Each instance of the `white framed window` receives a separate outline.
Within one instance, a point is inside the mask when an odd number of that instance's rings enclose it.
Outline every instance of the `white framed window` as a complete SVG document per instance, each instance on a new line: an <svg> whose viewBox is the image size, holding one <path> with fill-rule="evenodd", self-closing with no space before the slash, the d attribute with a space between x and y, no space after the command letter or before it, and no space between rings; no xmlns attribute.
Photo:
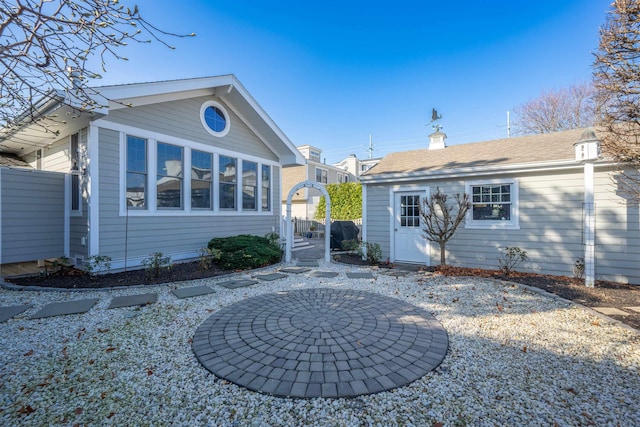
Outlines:
<svg viewBox="0 0 640 427"><path fill-rule="evenodd" d="M213 179L213 154L207 152L196 150L191 150L191 209L212 209Z"/></svg>
<svg viewBox="0 0 640 427"><path fill-rule="evenodd" d="M328 171L325 169L320 168L316 167L315 169L316 175L316 182L325 184L327 183L327 179Z"/></svg>
<svg viewBox="0 0 640 427"><path fill-rule="evenodd" d="M200 111L200 117L203 127L212 135L218 137L223 137L229 132L230 126L230 121L229 116L225 108L219 103L215 101L207 101L202 104Z"/></svg>
<svg viewBox="0 0 640 427"><path fill-rule="evenodd" d="M147 140L143 138L127 135L126 140L126 203L127 209L131 208L138 209L147 209L147 172L148 168L147 157Z"/></svg>
<svg viewBox="0 0 640 427"><path fill-rule="evenodd" d="M157 142L157 171L156 192L157 208L161 209L165 208L182 209L183 207L182 201L183 175L183 148L175 145Z"/></svg>
<svg viewBox="0 0 640 427"><path fill-rule="evenodd" d="M483 228L494 229L498 228L519 229L518 207L519 191L517 179L506 179L504 180L495 180L473 181L465 183L465 191L470 197L471 206L467 214L466 223L466 228Z"/></svg>
<svg viewBox="0 0 640 427"><path fill-rule="evenodd" d="M258 168L257 163L244 160L242 163L242 210L257 210L257 200L258 178L257 174Z"/></svg>
<svg viewBox="0 0 640 427"><path fill-rule="evenodd" d="M262 196L262 211L267 212L271 210L271 167L268 165L262 165L262 175L261 179L262 191L261 198Z"/></svg>
<svg viewBox="0 0 640 427"><path fill-rule="evenodd" d="M218 171L219 175L219 208L222 210L236 210L236 195L237 173L237 159L235 158L219 155L219 167Z"/></svg>
<svg viewBox="0 0 640 427"><path fill-rule="evenodd" d="M275 162L248 155L236 155L232 152L165 136L160 140L151 135L137 136L122 130L120 134L120 160L123 166L120 170L120 215L146 216L221 215L259 215L273 213L273 178Z"/></svg>

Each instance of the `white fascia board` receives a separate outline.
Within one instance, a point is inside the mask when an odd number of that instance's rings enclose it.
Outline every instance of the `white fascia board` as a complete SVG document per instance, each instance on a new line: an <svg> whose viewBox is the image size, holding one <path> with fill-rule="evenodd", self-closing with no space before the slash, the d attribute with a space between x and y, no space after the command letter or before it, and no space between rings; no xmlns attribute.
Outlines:
<svg viewBox="0 0 640 427"><path fill-rule="evenodd" d="M553 171L570 170L583 170L582 164L574 161L561 161L559 162L549 162L534 164L528 164L508 165L489 167L467 168L459 169L430 171L417 173L412 172L389 174L385 174L379 177L368 175L361 176L360 179L363 185L369 184L395 182L422 180L428 180L471 177L502 174L510 174Z"/></svg>
<svg viewBox="0 0 640 427"><path fill-rule="evenodd" d="M232 85L237 81L231 74L222 76L177 80L143 83L98 87L91 88L98 92L100 96L115 100L119 100L182 92L194 91Z"/></svg>

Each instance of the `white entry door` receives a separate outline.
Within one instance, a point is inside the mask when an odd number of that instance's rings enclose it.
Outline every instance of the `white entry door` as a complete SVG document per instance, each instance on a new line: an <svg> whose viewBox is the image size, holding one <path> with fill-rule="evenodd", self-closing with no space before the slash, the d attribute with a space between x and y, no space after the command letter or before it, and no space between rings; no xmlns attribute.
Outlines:
<svg viewBox="0 0 640 427"><path fill-rule="evenodd" d="M427 241L423 236L419 211L421 199L426 196L425 191L416 191L412 192L395 192L394 225L393 231L394 237L394 243L395 261L399 262L416 263L428 265L429 261L427 249Z"/></svg>

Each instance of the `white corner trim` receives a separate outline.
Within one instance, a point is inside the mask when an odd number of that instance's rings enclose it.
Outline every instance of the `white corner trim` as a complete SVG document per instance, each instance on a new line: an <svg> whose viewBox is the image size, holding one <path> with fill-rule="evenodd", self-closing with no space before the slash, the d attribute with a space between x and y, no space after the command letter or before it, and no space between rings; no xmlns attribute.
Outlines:
<svg viewBox="0 0 640 427"><path fill-rule="evenodd" d="M362 233L361 240L366 242L367 240L367 188L366 184L361 186L362 192L362 228Z"/></svg>

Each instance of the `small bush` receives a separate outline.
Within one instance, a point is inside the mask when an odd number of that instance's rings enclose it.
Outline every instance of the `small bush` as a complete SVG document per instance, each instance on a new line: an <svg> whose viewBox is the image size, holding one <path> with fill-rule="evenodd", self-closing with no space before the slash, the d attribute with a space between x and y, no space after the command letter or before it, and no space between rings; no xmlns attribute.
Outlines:
<svg viewBox="0 0 640 427"><path fill-rule="evenodd" d="M350 252L354 253L358 251L360 251L360 243L357 239L354 239L350 240L343 240L341 243L341 249Z"/></svg>
<svg viewBox="0 0 640 427"><path fill-rule="evenodd" d="M369 264L374 265L379 263L382 257L382 252L379 244L375 243L365 242L363 241L359 249L358 253L360 256L364 256Z"/></svg>
<svg viewBox="0 0 640 427"><path fill-rule="evenodd" d="M220 250L215 249L211 249L207 247L200 248L200 267L201 271L208 270L212 265L214 261L219 259L221 254Z"/></svg>
<svg viewBox="0 0 640 427"><path fill-rule="evenodd" d="M520 264L528 259L527 253L523 250L518 247L507 247L499 249L501 254L498 258L499 265L505 276L509 276L514 269Z"/></svg>
<svg viewBox="0 0 640 427"><path fill-rule="evenodd" d="M573 273L575 278L578 279L582 279L584 275L585 266L585 262L583 257L579 257L576 261L573 266Z"/></svg>
<svg viewBox="0 0 640 427"><path fill-rule="evenodd" d="M154 278L159 277L161 268L165 268L168 270L172 268L171 260L171 256L166 256L161 252L153 252L149 257L142 260L141 263L147 270L147 274L150 278Z"/></svg>
<svg viewBox="0 0 640 427"><path fill-rule="evenodd" d="M269 232L264 236L267 241L274 246L280 248L281 246L280 234L273 232Z"/></svg>
<svg viewBox="0 0 640 427"><path fill-rule="evenodd" d="M94 255L89 257L88 257L84 264L85 268L91 276L97 275L103 272L109 271L111 268L111 263L112 259L110 256L102 255Z"/></svg>
<svg viewBox="0 0 640 427"><path fill-rule="evenodd" d="M219 250L221 254L218 262L219 267L229 270L241 270L257 268L279 262L282 256L282 252L278 246L271 243L267 238L258 236L248 235L240 235L226 238L214 238L209 241L208 248L212 250Z"/></svg>

